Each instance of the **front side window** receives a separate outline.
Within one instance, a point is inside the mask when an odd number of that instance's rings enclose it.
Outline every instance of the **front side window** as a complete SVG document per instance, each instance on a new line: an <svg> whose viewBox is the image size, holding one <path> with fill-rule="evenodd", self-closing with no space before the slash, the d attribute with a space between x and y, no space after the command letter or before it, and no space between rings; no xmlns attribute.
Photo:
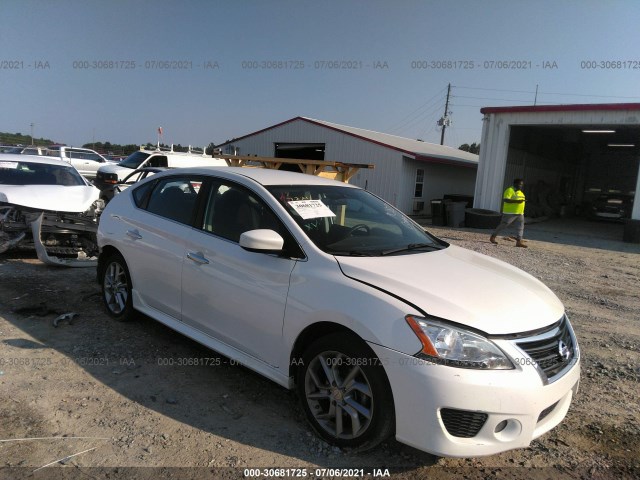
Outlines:
<svg viewBox="0 0 640 480"><path fill-rule="evenodd" d="M195 210L197 196L202 182L201 178L197 177L192 177L183 176L179 177L166 177L153 184L153 189L150 193L147 205L146 210L159 216L185 224L190 224ZM136 193L141 189L137 189L134 193L134 198ZM146 184L142 187L147 187L152 184ZM141 190L143 194L145 189Z"/></svg>
<svg viewBox="0 0 640 480"><path fill-rule="evenodd" d="M168 167L168 160L166 156L160 155L154 155L149 161L147 165L145 166L152 167Z"/></svg>
<svg viewBox="0 0 640 480"><path fill-rule="evenodd" d="M366 191L356 188L335 186L297 185L295 186L272 186L267 189L285 208L310 239L324 252L335 255L370 256L401 254L422 251L437 250L447 246L447 244L425 232L421 227L386 202Z"/></svg>
<svg viewBox="0 0 640 480"><path fill-rule="evenodd" d="M119 163L119 166L128 167L126 168L136 169L148 158L150 154L142 151L137 151L128 156L127 158Z"/></svg>
<svg viewBox="0 0 640 480"><path fill-rule="evenodd" d="M258 229L270 229L278 232L281 236L286 237L283 226L268 206L254 194L245 188L231 182L221 181L215 181L210 190L204 213L202 229L213 234L238 243L240 235L247 231Z"/></svg>

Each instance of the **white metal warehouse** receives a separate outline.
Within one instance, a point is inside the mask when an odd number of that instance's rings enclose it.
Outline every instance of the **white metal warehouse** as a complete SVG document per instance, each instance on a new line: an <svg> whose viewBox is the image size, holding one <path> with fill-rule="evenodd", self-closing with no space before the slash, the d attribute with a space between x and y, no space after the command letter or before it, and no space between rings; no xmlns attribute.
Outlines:
<svg viewBox="0 0 640 480"><path fill-rule="evenodd" d="M596 104L489 107L480 110L484 114L479 163L473 207L500 211L502 192L516 178L524 178L528 209L531 202L545 203L544 208L556 207L554 214L580 216L604 195L616 195L629 201L629 208L625 215L635 221L640 219L640 202L632 202L640 195L640 103L621 104Z"/></svg>
<svg viewBox="0 0 640 480"><path fill-rule="evenodd" d="M351 179L350 183L367 189L383 198L407 214L424 214L430 212L430 200L440 198L447 194L473 196L478 160L478 156L454 148L304 117L296 117L284 122L232 140L218 146L224 154L249 155L284 158L310 159L362 164L373 164L375 169L362 169Z"/></svg>

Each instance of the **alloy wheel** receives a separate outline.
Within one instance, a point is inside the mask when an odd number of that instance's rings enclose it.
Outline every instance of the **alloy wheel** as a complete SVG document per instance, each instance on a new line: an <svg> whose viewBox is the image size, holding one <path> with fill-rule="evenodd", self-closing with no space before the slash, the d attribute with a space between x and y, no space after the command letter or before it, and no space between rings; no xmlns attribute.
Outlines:
<svg viewBox="0 0 640 480"><path fill-rule="evenodd" d="M356 439L364 434L370 425L373 417L374 401L371 385L363 370L353 358L337 351L325 351L315 356L306 370L304 388L306 399L310 410L318 425L335 439Z"/></svg>

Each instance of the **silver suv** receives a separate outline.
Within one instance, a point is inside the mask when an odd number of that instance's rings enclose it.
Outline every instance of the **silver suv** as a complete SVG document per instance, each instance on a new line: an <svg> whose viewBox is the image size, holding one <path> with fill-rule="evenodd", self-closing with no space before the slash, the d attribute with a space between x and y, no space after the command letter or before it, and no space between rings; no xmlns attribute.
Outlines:
<svg viewBox="0 0 640 480"><path fill-rule="evenodd" d="M48 146L47 155L57 157L72 164L77 169L80 174L89 179L93 180L96 176L97 170L106 163L109 163L103 156L93 150L85 148L62 146Z"/></svg>

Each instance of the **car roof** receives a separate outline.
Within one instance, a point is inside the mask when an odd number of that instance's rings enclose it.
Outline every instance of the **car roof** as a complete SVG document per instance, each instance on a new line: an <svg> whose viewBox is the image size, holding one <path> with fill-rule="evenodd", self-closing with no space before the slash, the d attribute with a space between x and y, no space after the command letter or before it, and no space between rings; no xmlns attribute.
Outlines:
<svg viewBox="0 0 640 480"><path fill-rule="evenodd" d="M51 145L47 147L44 147L51 150L59 150L63 148L67 150L77 150L86 151L94 153L99 153L94 150L84 147L79 147L63 145Z"/></svg>
<svg viewBox="0 0 640 480"><path fill-rule="evenodd" d="M24 162L47 164L60 166L74 168L71 164L56 157L41 156L35 155L9 154L11 153L0 153L0 161L5 161Z"/></svg>
<svg viewBox="0 0 640 480"><path fill-rule="evenodd" d="M210 175L214 174L217 176L228 178L243 178L250 179L264 186L289 185L314 185L339 186L355 188L360 188L346 183L313 175L263 168L239 167L195 167L189 168L171 169L171 172L183 171L196 174Z"/></svg>

